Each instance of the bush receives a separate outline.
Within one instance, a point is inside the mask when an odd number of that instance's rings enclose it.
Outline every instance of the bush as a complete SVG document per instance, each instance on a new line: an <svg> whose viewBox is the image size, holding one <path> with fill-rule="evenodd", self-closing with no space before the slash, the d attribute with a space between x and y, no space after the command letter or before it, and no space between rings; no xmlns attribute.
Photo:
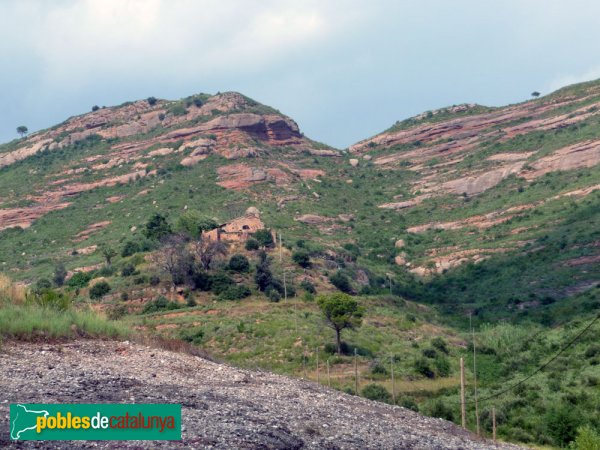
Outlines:
<svg viewBox="0 0 600 450"><path fill-rule="evenodd" d="M105 281L100 281L90 288L89 295L91 299L95 299L96 300L101 298L109 292L110 292L111 288L109 284Z"/></svg>
<svg viewBox="0 0 600 450"><path fill-rule="evenodd" d="M345 293L352 293L353 291L351 284L347 276L339 271L329 278L329 281L339 290Z"/></svg>
<svg viewBox="0 0 600 450"><path fill-rule="evenodd" d="M451 371L450 363L449 363L448 359L440 355L434 360L434 364L438 375L442 377L447 377L450 375Z"/></svg>
<svg viewBox="0 0 600 450"><path fill-rule="evenodd" d="M305 279L306 280L301 281L300 286L303 289L308 293L313 294L313 296L317 292L315 287L314 284L309 281Z"/></svg>
<svg viewBox="0 0 600 450"><path fill-rule="evenodd" d="M157 286L160 282L160 277L156 275L152 275L149 281L151 286Z"/></svg>
<svg viewBox="0 0 600 450"><path fill-rule="evenodd" d="M207 272L195 270L191 277L191 281L194 289L202 291L209 291L211 288L211 277Z"/></svg>
<svg viewBox="0 0 600 450"><path fill-rule="evenodd" d="M134 241L127 241L124 245L120 255L123 257L127 257L131 256L140 251L141 251L141 247L139 243Z"/></svg>
<svg viewBox="0 0 600 450"><path fill-rule="evenodd" d="M219 272L211 277L210 282L211 290L217 294L221 294L231 286L235 285L235 281L225 273Z"/></svg>
<svg viewBox="0 0 600 450"><path fill-rule="evenodd" d="M134 265L132 264L127 264L122 268L121 272L121 276L123 277L127 277L135 274L136 270Z"/></svg>
<svg viewBox="0 0 600 450"><path fill-rule="evenodd" d="M244 273L249 271L250 265L248 259L244 255L236 254L229 259L228 268L233 271L240 273Z"/></svg>
<svg viewBox="0 0 600 450"><path fill-rule="evenodd" d="M416 372L428 378L434 378L435 374L431 368L428 361L424 358L420 358L415 361L414 365Z"/></svg>
<svg viewBox="0 0 600 450"><path fill-rule="evenodd" d="M445 354L448 354L449 352L446 341L442 338L441 337L437 337L433 339L431 343L434 348Z"/></svg>
<svg viewBox="0 0 600 450"><path fill-rule="evenodd" d="M368 399L387 403L391 403L391 396L386 388L378 384L369 384L363 388L361 393L363 397Z"/></svg>
<svg viewBox="0 0 600 450"><path fill-rule="evenodd" d="M50 289L47 289L37 294L32 294L27 296L26 300L28 303L32 303L41 307L53 309L59 311L66 311L70 306L73 300L67 294Z"/></svg>
<svg viewBox="0 0 600 450"><path fill-rule="evenodd" d="M188 211L181 216L180 216L177 222L176 227L177 230L191 236L199 236L204 231L208 231L218 227L218 223L212 219L205 217L196 211Z"/></svg>
<svg viewBox="0 0 600 450"><path fill-rule="evenodd" d="M168 300L163 296L159 296L156 300L148 302L144 307L142 314L157 312L166 310L170 310L179 309L181 306L177 303Z"/></svg>
<svg viewBox="0 0 600 450"><path fill-rule="evenodd" d="M189 112L188 111L183 104L178 103L173 105L168 108L168 112L175 116L181 116L185 115Z"/></svg>
<svg viewBox="0 0 600 450"><path fill-rule="evenodd" d="M444 419L450 421L454 421L454 413L453 408L448 406L440 400L439 400L434 403L428 415L432 417Z"/></svg>
<svg viewBox="0 0 600 450"><path fill-rule="evenodd" d="M168 235L172 233L172 229L165 216L158 214L154 214L146 224L143 232L145 236L149 239L155 240L159 240Z"/></svg>
<svg viewBox="0 0 600 450"><path fill-rule="evenodd" d="M577 435L576 440L570 443L569 449L574 450L600 450L600 434L589 426L585 426L577 429Z"/></svg>
<svg viewBox="0 0 600 450"><path fill-rule="evenodd" d="M184 330L180 332L180 339L187 342L197 345L201 343L204 336L204 331L199 328L195 329Z"/></svg>
<svg viewBox="0 0 600 450"><path fill-rule="evenodd" d="M422 355L428 358L434 359L437 355L437 352L433 349L432 348L422 349Z"/></svg>
<svg viewBox="0 0 600 450"><path fill-rule="evenodd" d="M67 275L67 271L62 263L58 263L55 267L53 279L55 285L59 287L63 285Z"/></svg>
<svg viewBox="0 0 600 450"><path fill-rule="evenodd" d="M564 446L575 439L578 427L581 425L580 416L576 410L565 406L562 406L551 411L546 414L545 421L548 433L553 439L556 445L560 446Z"/></svg>
<svg viewBox="0 0 600 450"><path fill-rule="evenodd" d="M157 99L154 97L152 96L147 98L147 101L150 106L154 106L157 102Z"/></svg>
<svg viewBox="0 0 600 450"><path fill-rule="evenodd" d="M129 294L126 292L122 292L120 297L121 297L122 302L123 301L125 301L129 300Z"/></svg>
<svg viewBox="0 0 600 450"><path fill-rule="evenodd" d="M237 300L245 298L251 295L251 290L247 286L241 285L237 285L228 287L223 291L222 291L219 297L224 300Z"/></svg>
<svg viewBox="0 0 600 450"><path fill-rule="evenodd" d="M249 238L246 242L245 247L246 250L251 251L258 250L260 246L258 241L257 240L253 238Z"/></svg>
<svg viewBox="0 0 600 450"><path fill-rule="evenodd" d="M90 272L76 272L67 282L67 286L74 288L83 288L87 286L92 277Z"/></svg>
<svg viewBox="0 0 600 450"><path fill-rule="evenodd" d="M197 303L194 296L190 294L187 297L186 302L186 304L188 307L192 307L197 306Z"/></svg>
<svg viewBox="0 0 600 450"><path fill-rule="evenodd" d="M274 247L274 242L273 237L270 229L262 229L256 231L253 235L254 239L258 242L259 246L264 247Z"/></svg>
<svg viewBox="0 0 600 450"><path fill-rule="evenodd" d="M412 410L412 411L419 412L419 408L413 397L403 397L400 402L399 404L403 407Z"/></svg>
<svg viewBox="0 0 600 450"><path fill-rule="evenodd" d="M281 294L275 289L270 289L266 292L268 299L272 302L279 302L281 299Z"/></svg>
<svg viewBox="0 0 600 450"><path fill-rule="evenodd" d="M297 263L300 266L304 268L309 268L311 265L310 257L308 252L303 250L299 250L295 252L294 252L292 256L293 261Z"/></svg>
<svg viewBox="0 0 600 450"><path fill-rule="evenodd" d="M40 293L46 290L51 289L52 285L52 284L49 279L41 278L36 283L34 289L33 288L34 293Z"/></svg>
<svg viewBox="0 0 600 450"><path fill-rule="evenodd" d="M374 375L387 375L388 373L388 371L385 366L383 366L380 362L376 362L371 369L371 373Z"/></svg>

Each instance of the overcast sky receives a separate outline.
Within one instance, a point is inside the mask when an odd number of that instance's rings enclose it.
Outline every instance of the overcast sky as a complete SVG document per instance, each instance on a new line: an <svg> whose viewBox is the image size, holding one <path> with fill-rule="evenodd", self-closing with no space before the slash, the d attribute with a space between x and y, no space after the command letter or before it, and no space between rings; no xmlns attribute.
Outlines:
<svg viewBox="0 0 600 450"><path fill-rule="evenodd" d="M497 106L526 99L534 89L543 94L566 84L600 77L600 1L502 0L395 0L289 0L0 0L0 142L14 139L17 125L26 125L32 131L51 126L73 115L89 111L92 105L108 106L150 96L175 99L201 92L239 91L294 118L308 137L342 148L379 132L396 121L429 109L467 102Z"/></svg>

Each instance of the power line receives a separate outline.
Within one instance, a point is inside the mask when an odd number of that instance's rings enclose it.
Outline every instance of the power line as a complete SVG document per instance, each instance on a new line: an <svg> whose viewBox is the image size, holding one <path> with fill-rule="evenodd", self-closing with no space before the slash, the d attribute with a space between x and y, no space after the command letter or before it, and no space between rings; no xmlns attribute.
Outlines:
<svg viewBox="0 0 600 450"><path fill-rule="evenodd" d="M549 360L525 378L503 390L490 396L478 399L478 402L483 402L500 396L514 389L528 380L544 369L554 361L571 346L585 333L600 319L600 314L598 314L587 326L572 339L560 350ZM470 401L469 404L474 404L476 401Z"/></svg>

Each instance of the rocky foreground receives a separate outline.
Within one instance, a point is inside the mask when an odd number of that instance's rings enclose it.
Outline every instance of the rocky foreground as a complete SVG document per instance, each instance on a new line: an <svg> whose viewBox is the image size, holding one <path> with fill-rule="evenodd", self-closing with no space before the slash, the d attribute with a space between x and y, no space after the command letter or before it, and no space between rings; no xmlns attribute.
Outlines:
<svg viewBox="0 0 600 450"><path fill-rule="evenodd" d="M0 448L153 448L320 449L448 449L517 448L507 444L497 445L482 440L447 421L424 417L404 408L391 406L344 394L312 383L267 373L242 370L186 354L170 352L127 342L81 340L64 344L4 343L0 351ZM107 441L35 442L10 442L9 437L9 403L182 403L182 442L111 442Z"/></svg>

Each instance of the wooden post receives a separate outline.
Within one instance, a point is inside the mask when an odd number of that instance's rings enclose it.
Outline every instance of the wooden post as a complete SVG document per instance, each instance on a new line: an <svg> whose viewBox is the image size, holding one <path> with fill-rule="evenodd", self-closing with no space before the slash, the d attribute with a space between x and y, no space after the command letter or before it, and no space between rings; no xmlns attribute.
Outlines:
<svg viewBox="0 0 600 450"><path fill-rule="evenodd" d="M466 414L465 391L465 375L464 362L464 358L460 357L460 373L461 393L460 391L461 399L461 423L463 428L466 429Z"/></svg>
<svg viewBox="0 0 600 450"><path fill-rule="evenodd" d="M390 359L391 363L391 372L392 392L392 397L393 403L395 406L396 402L395 387L394 368L394 356L392 355Z"/></svg>
<svg viewBox="0 0 600 450"><path fill-rule="evenodd" d="M496 443L496 416L495 407L493 407L492 410L492 418L493 436L493 442Z"/></svg>
<svg viewBox="0 0 600 450"><path fill-rule="evenodd" d="M282 235L280 231L279 235L280 245L280 263L282 263L282 248L283 250L282 243Z"/></svg>
<svg viewBox="0 0 600 450"><path fill-rule="evenodd" d="M303 358L303 369L304 379L308 378L307 377L306 370L306 347L304 347Z"/></svg>
<svg viewBox="0 0 600 450"><path fill-rule="evenodd" d="M329 359L327 359L326 364L327 369L327 373L328 387L331 387L330 372Z"/></svg>
<svg viewBox="0 0 600 450"><path fill-rule="evenodd" d="M287 301L287 295L286 278L286 273L284 268L283 271L283 275L284 293L284 300Z"/></svg>
<svg viewBox="0 0 600 450"><path fill-rule="evenodd" d="M357 354L357 350L355 347L354 354L354 358L355 386L355 395L359 396L358 387L358 373Z"/></svg>
<svg viewBox="0 0 600 450"><path fill-rule="evenodd" d="M473 356L474 358L473 364L474 368L474 398L475 404L476 426L476 432L479 437L480 434L480 426L478 410L478 404L477 383L476 360L476 346L474 336L474 329L472 329Z"/></svg>
<svg viewBox="0 0 600 450"><path fill-rule="evenodd" d="M317 383L321 384L320 383L319 364L319 359L318 346L315 351L316 353L316 367Z"/></svg>

